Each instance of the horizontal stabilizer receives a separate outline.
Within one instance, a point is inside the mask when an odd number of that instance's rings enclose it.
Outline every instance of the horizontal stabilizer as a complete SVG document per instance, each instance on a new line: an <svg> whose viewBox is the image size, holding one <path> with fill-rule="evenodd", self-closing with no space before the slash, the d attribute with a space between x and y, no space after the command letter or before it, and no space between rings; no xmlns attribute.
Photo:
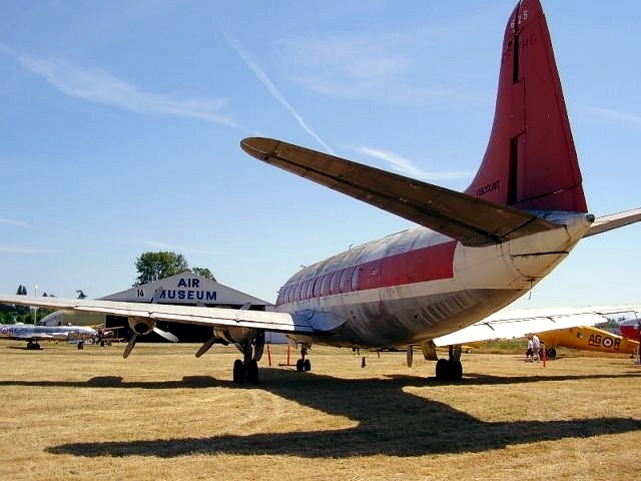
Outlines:
<svg viewBox="0 0 641 481"><path fill-rule="evenodd" d="M641 208L637 208L614 214L607 215L597 218L588 231L583 237L586 237L598 234L631 224L635 223L641 220Z"/></svg>
<svg viewBox="0 0 641 481"><path fill-rule="evenodd" d="M557 224L539 218L533 214L437 186L337 157L273 139L253 137L241 140L241 147L249 154L258 159L375 206L443 234L469 246L481 246L503 242L527 235L558 228Z"/></svg>

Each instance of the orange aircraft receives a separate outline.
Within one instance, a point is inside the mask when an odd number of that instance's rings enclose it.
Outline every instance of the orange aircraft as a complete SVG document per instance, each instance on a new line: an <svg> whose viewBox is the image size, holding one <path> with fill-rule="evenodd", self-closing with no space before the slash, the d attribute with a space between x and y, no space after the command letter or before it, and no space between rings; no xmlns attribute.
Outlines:
<svg viewBox="0 0 641 481"><path fill-rule="evenodd" d="M548 357L552 359L556 357L556 347L560 346L584 350L609 353L617 353L634 354L637 350L640 342L623 337L595 327L587 326L582 327L574 327L545 332L538 334L539 338L544 342L548 350Z"/></svg>

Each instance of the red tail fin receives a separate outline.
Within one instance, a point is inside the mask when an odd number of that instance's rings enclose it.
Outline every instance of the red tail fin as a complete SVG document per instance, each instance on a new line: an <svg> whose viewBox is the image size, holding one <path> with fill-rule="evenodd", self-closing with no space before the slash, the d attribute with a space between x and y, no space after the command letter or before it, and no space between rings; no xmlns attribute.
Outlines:
<svg viewBox="0 0 641 481"><path fill-rule="evenodd" d="M524 209L564 210L586 212L587 208L581 184L581 176L546 21L539 0L521 0L511 15L505 31L495 116L489 143L481 167L466 193L491 201Z"/></svg>

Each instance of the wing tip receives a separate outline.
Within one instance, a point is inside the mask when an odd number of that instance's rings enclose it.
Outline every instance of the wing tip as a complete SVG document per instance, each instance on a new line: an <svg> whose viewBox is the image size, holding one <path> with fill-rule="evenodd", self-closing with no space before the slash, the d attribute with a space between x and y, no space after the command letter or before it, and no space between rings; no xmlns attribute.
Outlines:
<svg viewBox="0 0 641 481"><path fill-rule="evenodd" d="M279 143L279 141L275 139L263 137L248 137L241 140L240 146L247 154L260 160L265 160L274 153Z"/></svg>

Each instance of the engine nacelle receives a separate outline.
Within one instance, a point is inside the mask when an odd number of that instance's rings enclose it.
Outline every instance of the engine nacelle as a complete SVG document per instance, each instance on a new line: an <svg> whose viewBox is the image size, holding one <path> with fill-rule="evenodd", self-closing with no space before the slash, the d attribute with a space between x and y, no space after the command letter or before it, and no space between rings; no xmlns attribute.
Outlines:
<svg viewBox="0 0 641 481"><path fill-rule="evenodd" d="M239 327L230 327L232 328L222 329L214 328L214 336L219 339L227 343L240 344L249 342L256 338L258 330L249 328Z"/></svg>
<svg viewBox="0 0 641 481"><path fill-rule="evenodd" d="M128 322L131 329L136 335L146 335L152 332L156 325L156 321L152 319L139 317L129 317Z"/></svg>

